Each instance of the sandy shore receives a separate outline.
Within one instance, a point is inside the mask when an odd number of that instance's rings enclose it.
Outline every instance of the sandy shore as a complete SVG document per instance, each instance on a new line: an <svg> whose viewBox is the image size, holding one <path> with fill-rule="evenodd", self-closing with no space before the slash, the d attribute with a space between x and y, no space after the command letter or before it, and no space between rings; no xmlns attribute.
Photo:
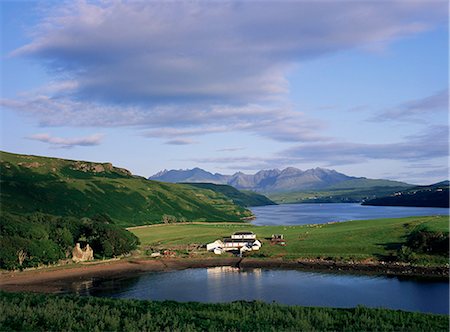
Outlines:
<svg viewBox="0 0 450 332"><path fill-rule="evenodd" d="M6 272L0 273L0 289L8 291L20 291L43 292L56 293L67 289L67 285L71 283L80 282L94 278L112 278L153 271L166 271L196 267L208 267L230 265L237 265L240 259L238 258L227 258L223 259L204 259L200 260L188 259L182 259L120 260L94 264L75 264L68 266L57 267L23 271Z"/></svg>
<svg viewBox="0 0 450 332"><path fill-rule="evenodd" d="M300 260L284 261L280 259L257 259L245 258L241 259L235 258L181 259L172 258L156 259L122 260L85 264L80 264L63 267L57 267L17 272L4 272L0 274L0 289L8 291L23 291L57 293L67 290L68 285L91 280L91 278L111 278L128 276L151 271L166 271L189 268L199 268L219 266L237 266L243 268L275 268L298 269L312 271L336 272L362 274L373 274L412 277L430 277L448 280L449 274L448 268L442 267L431 268L427 267L415 267L406 265L382 263L340 262L317 260Z"/></svg>

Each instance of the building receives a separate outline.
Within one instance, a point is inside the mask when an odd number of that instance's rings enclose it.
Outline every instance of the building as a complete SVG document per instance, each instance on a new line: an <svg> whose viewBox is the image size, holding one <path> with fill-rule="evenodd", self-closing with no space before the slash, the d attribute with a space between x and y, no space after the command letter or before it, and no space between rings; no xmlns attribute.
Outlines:
<svg viewBox="0 0 450 332"><path fill-rule="evenodd" d="M207 252L208 251L212 251L216 248L220 247L221 248L225 247L224 243L220 240L217 240L213 242L206 245Z"/></svg>
<svg viewBox="0 0 450 332"><path fill-rule="evenodd" d="M236 232L229 237L222 240L217 240L213 242L206 245L206 249L209 251L212 251L217 254L220 254L226 251L239 251L240 254L245 251L259 250L263 244L258 240L256 239L256 235L252 232Z"/></svg>
<svg viewBox="0 0 450 332"><path fill-rule="evenodd" d="M282 234L272 234L271 240L270 244L273 245L279 245L284 246L286 245L286 241L284 239L284 235Z"/></svg>
<svg viewBox="0 0 450 332"><path fill-rule="evenodd" d="M255 239L242 239L224 238L223 240L224 246L224 250L237 250L242 248L243 247L252 248L252 250L259 250L261 246L261 242L259 240Z"/></svg>
<svg viewBox="0 0 450 332"><path fill-rule="evenodd" d="M235 232L235 233L231 235L231 239L243 239L252 240L256 239L256 235L252 232Z"/></svg>

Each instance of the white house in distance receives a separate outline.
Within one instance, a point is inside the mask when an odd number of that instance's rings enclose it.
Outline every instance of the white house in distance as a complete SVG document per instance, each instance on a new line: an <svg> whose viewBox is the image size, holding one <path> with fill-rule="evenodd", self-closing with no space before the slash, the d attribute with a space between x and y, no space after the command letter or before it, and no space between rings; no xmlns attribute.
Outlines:
<svg viewBox="0 0 450 332"><path fill-rule="evenodd" d="M263 244L258 240L256 239L256 235L252 232L236 232L229 237L222 240L217 240L213 242L206 245L207 251L212 251L216 254L221 254L226 251L239 251L241 255L242 252L255 250L259 250Z"/></svg>

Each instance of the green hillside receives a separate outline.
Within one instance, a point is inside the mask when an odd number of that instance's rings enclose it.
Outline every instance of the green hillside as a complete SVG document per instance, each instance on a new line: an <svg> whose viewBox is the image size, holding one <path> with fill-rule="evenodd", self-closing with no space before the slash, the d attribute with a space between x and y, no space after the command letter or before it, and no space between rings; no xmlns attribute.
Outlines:
<svg viewBox="0 0 450 332"><path fill-rule="evenodd" d="M320 190L312 190L292 192L268 194L269 198L279 204L300 203L354 203L390 195L398 191L404 190L412 187L412 185L401 182L387 180L377 179L358 178L344 181Z"/></svg>
<svg viewBox="0 0 450 332"><path fill-rule="evenodd" d="M251 191L240 191L233 187L228 185L224 185L208 183L185 183L191 186L198 188L206 189L221 193L230 198L237 205L245 207L256 206L271 205L275 205L276 203L272 201L265 196Z"/></svg>
<svg viewBox="0 0 450 332"><path fill-rule="evenodd" d="M442 182L427 186L419 186L396 192L388 196L375 198L364 202L363 205L393 206L404 206L427 207L436 207L449 208L449 181L444 181Z"/></svg>
<svg viewBox="0 0 450 332"><path fill-rule="evenodd" d="M388 187L399 188L407 188L412 186L412 185L402 182L389 180L379 179L355 178L357 179L352 179L341 182L327 187L328 190L345 189L351 190L356 189L384 188L390 188Z"/></svg>
<svg viewBox="0 0 450 332"><path fill-rule="evenodd" d="M236 204L229 198L218 192L194 187L190 185L164 183L146 180L145 178L134 176L127 170L115 167L108 163L96 163L35 156L21 155L4 152L0 152L1 197L2 211L17 213L30 213L38 211L54 215L84 217L105 213L111 217L114 222L124 226L138 225L161 222L166 216L171 221L239 221L252 215L250 211Z"/></svg>

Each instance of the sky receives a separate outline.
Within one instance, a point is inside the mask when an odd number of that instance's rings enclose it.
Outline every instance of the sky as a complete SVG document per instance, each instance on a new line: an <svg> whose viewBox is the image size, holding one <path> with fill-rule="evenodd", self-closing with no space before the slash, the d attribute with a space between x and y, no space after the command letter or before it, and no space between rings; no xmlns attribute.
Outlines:
<svg viewBox="0 0 450 332"><path fill-rule="evenodd" d="M418 184L428 184L448 179L449 134L448 127L448 2L444 0L277 1L8 1L2 0L1 5L1 45L0 73L1 151L112 163L143 176L149 176L163 169L184 169L198 167L228 175L238 171L253 173L261 169L293 167L304 169L319 167L334 169L347 175L397 180Z"/></svg>

